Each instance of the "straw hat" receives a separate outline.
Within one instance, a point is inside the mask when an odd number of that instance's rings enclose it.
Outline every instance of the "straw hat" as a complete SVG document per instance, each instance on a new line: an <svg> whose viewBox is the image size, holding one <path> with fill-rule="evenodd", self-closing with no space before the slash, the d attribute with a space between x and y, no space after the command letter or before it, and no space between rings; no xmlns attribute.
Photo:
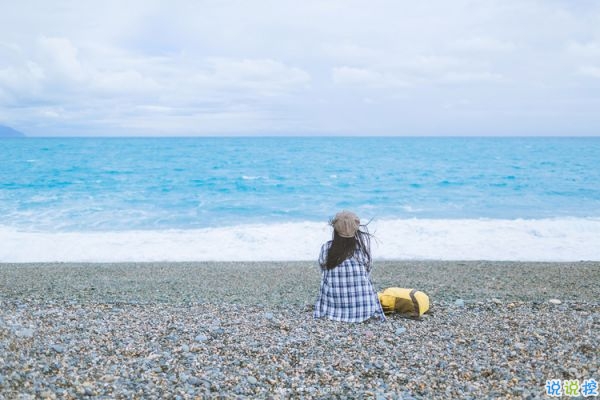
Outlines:
<svg viewBox="0 0 600 400"><path fill-rule="evenodd" d="M339 236L346 238L350 238L355 236L360 224L360 220L357 215L349 211L343 211L336 214L332 222L332 225Z"/></svg>

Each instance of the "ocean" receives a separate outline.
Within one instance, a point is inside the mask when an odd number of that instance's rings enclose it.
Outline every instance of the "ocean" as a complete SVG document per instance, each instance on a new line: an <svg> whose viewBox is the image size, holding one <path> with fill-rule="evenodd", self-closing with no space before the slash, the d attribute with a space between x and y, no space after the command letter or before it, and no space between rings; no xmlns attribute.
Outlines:
<svg viewBox="0 0 600 400"><path fill-rule="evenodd" d="M355 211L375 236L373 252L375 259L421 259L557 261L600 260L600 138L396 137L228 137L220 138L33 138L0 140L0 262L83 261L204 261L315 260L322 242L332 237L327 221L337 212L343 209Z"/></svg>

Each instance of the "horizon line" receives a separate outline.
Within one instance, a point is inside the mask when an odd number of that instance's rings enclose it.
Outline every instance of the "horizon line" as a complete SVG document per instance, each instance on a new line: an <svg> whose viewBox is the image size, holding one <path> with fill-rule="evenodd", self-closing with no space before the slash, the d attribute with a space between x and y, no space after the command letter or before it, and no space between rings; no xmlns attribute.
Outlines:
<svg viewBox="0 0 600 400"><path fill-rule="evenodd" d="M594 135L533 135L530 134L486 135L386 135L350 134L251 134L247 135L243 134L219 134L197 135L31 135L23 134L23 136L13 137L4 137L1 139L11 139L62 138L76 138L115 139L124 138L133 139L137 138L144 139L166 139L171 138L175 139L220 138L414 138L516 138L600 138L600 134Z"/></svg>

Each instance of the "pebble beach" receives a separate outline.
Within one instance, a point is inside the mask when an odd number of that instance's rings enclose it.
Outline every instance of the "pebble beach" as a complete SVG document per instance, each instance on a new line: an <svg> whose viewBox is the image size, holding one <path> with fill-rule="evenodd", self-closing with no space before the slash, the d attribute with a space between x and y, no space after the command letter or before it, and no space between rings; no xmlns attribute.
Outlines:
<svg viewBox="0 0 600 400"><path fill-rule="evenodd" d="M600 262L553 263L428 261L376 262L372 281L377 289L393 286L417 288L430 295L432 310L419 321L392 316L385 322L350 324L312 319L312 305L316 298L320 276L315 262L62 264L0 264L0 399L163 399L243 398L422 399L546 399L546 380L600 380L598 344L600 340Z"/></svg>

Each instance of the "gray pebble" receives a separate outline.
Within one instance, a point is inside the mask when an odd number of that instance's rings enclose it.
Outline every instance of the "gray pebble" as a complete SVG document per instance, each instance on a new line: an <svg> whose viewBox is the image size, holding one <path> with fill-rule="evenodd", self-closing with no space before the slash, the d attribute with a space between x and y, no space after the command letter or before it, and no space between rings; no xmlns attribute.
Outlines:
<svg viewBox="0 0 600 400"><path fill-rule="evenodd" d="M199 386L203 383L202 382L199 378L195 377L192 376L187 379L187 383L194 386Z"/></svg>
<svg viewBox="0 0 600 400"><path fill-rule="evenodd" d="M524 350L526 348L525 344L521 343L515 343L514 345L515 349L520 350Z"/></svg>
<svg viewBox="0 0 600 400"><path fill-rule="evenodd" d="M208 340L210 338L204 334L200 334L196 336L194 340L197 342L204 342Z"/></svg>
<svg viewBox="0 0 600 400"><path fill-rule="evenodd" d="M12 297L23 296L9 285L7 297L1 283L6 275L32 267L7 268L0 264L0 318L7 328L0 328L0 394L18 394L23 398L44 398L46 392L61 398L232 398L362 398L417 399L436 398L542 398L546 378L581 379L596 376L598 360L593 341L594 329L600 318L596 297L591 298L590 289L570 289L566 285L560 295L569 300L555 306L547 301L556 291L546 276L547 268L531 269L538 283L552 290L546 293L506 290L507 284L524 275L522 262L496 269L486 263L476 269L484 284L490 275L499 278L498 285L465 286L473 276L467 267L458 268L460 275L439 288L431 284L430 295L435 302L434 318L420 322L405 320L397 324L348 324L325 320L315 320L301 309L307 300L276 295L270 301L258 299L266 282L284 294L286 287L277 287L295 268L280 270L273 263L265 273L264 265L219 264L231 278L243 275L249 279L223 279L224 292L237 294L239 302L216 291L223 289L216 285L203 286L204 278L188 286L189 279L205 267L194 264L176 263L166 268L161 264L160 273L178 274L160 281L141 264L93 269L79 265L66 267L56 284L69 289L59 289L51 295L78 299L76 287L90 287L88 273L98 274L94 302L59 300L52 304L22 284L23 291L34 300L23 300L21 307ZM305 279L295 275L293 280L302 282L302 296L318 284L318 273ZM582 271L590 279L600 276L599 264ZM32 339L21 339L15 333L30 326ZM120 278L114 285L104 286L111 270ZM506 306L497 306L489 300L501 296ZM111 303L127 298L118 311ZM166 294L176 281L172 302ZM156 302L159 288L167 301ZM36 283L28 272L23 283ZM467 309L457 307L457 300L470 305ZM64 349L61 355L51 348L58 345ZM254 268L255 274L246 274L242 268ZM189 301L181 302L181 294L188 294ZM562 363L548 361L559 355ZM132 304L131 298L140 298L139 304ZM568 266L576 273L579 266ZM201 297L213 302L198 302ZM559 325L557 319L570 321ZM122 289L122 282L132 284ZM411 351L401 351L408 344ZM505 276L507 269L516 271Z"/></svg>
<svg viewBox="0 0 600 400"><path fill-rule="evenodd" d="M526 390L522 387L517 387L519 386L512 388L513 393L518 394L524 394L522 393Z"/></svg>
<svg viewBox="0 0 600 400"><path fill-rule="evenodd" d="M458 299L457 300L456 299L454 303L457 307L461 308L464 308L465 307L465 303L463 299Z"/></svg>
<svg viewBox="0 0 600 400"><path fill-rule="evenodd" d="M57 344L53 344L55 345L50 346L51 349L57 353L63 353L65 349L64 348L63 346Z"/></svg>
<svg viewBox="0 0 600 400"><path fill-rule="evenodd" d="M18 330L15 333L16 336L25 338L29 338L33 337L34 333L34 330L29 328L22 328Z"/></svg>

